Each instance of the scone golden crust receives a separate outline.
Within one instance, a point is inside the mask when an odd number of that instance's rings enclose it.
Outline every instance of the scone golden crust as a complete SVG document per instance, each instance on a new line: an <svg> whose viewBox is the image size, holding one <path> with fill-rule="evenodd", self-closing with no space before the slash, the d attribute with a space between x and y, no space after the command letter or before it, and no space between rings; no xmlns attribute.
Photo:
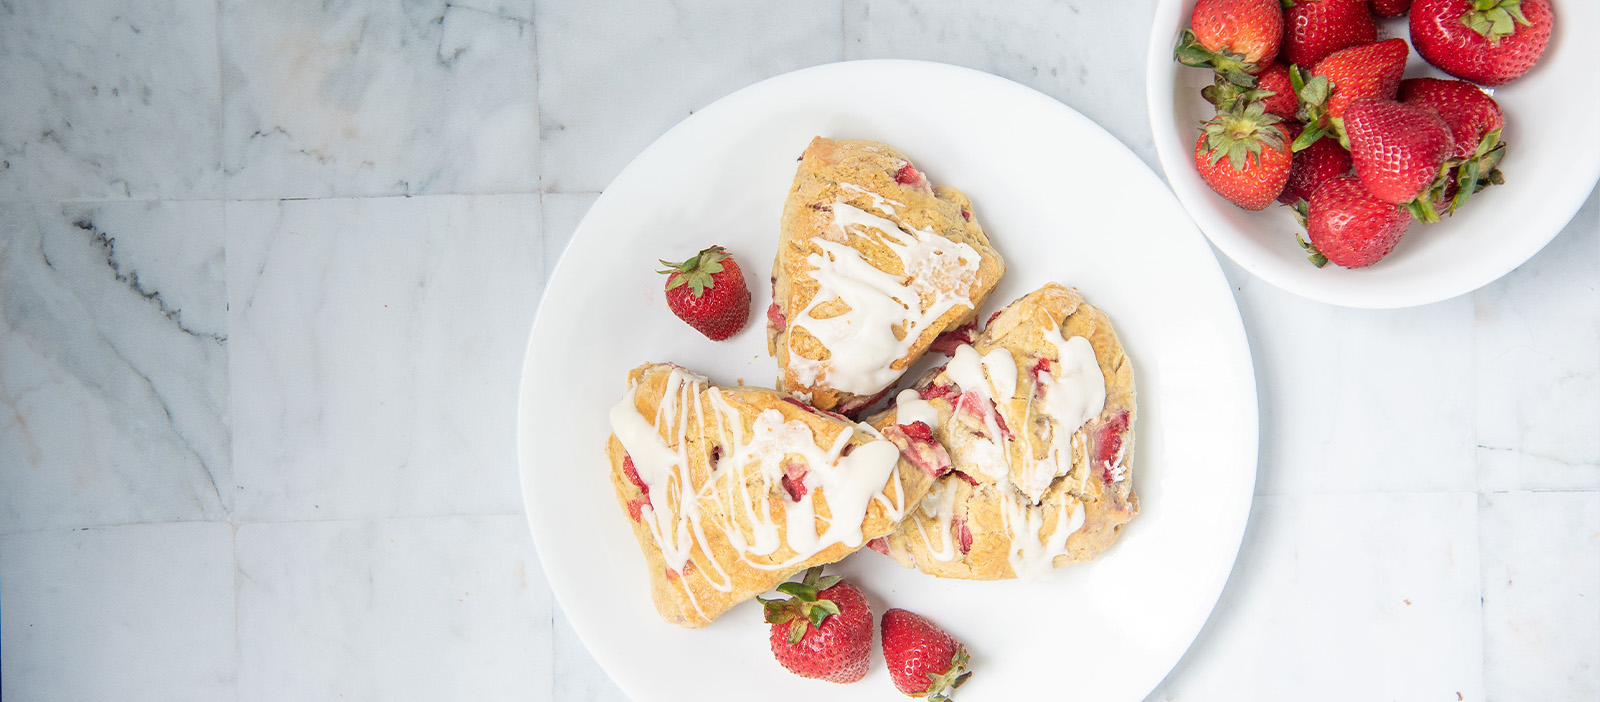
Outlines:
<svg viewBox="0 0 1600 702"><path fill-rule="evenodd" d="M1075 290L1050 284L1017 300L997 315L973 344L959 347L949 363L920 379L915 392L941 416L936 436L948 447L955 471L940 478L894 534L871 545L905 565L941 577L986 580L1041 576L1067 564L1091 560L1111 545L1139 507L1131 482L1135 390L1132 368L1104 312L1084 302Z"/></svg>
<svg viewBox="0 0 1600 702"><path fill-rule="evenodd" d="M702 627L735 605L771 589L807 567L839 561L871 539L890 533L931 484L933 476L907 464L895 442L839 415L818 411L770 389L713 386L705 378L671 364L647 364L629 372L629 392L609 413L613 433L606 446L615 493L646 557L653 601L664 620L688 627Z"/></svg>
<svg viewBox="0 0 1600 702"><path fill-rule="evenodd" d="M975 217L968 197L951 186L934 187L899 151L878 142L817 138L805 149L782 215L780 241L773 271L773 304L768 313L768 344L780 370L778 388L808 399L814 406L853 415L873 404L930 345L940 333L970 322L1006 269Z"/></svg>

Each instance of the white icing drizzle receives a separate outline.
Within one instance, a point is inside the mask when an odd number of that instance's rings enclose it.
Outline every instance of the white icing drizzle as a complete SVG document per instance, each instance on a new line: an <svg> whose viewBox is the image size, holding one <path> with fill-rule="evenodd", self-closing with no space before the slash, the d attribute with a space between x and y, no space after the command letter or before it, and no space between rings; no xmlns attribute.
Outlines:
<svg viewBox="0 0 1600 702"><path fill-rule="evenodd" d="M959 346L944 372L962 391L963 397L957 399L954 410L959 414L969 392L978 397L982 406L972 409L985 419L983 438L972 437L967 453L980 472L996 481L1003 490L1010 485L1009 475L1011 462L995 412L988 406L1001 391L997 384L1005 387L1005 398L1014 396L1017 374L1014 360L1009 350L997 347L981 357L971 345L964 344Z"/></svg>
<svg viewBox="0 0 1600 702"><path fill-rule="evenodd" d="M929 553L936 561L949 562L956 557L956 540L951 528L955 510L955 502L958 490L950 481L936 481L934 486L921 502L920 509L924 515L937 520L938 524L937 532L943 535L941 545L936 548L924 524L924 520L914 520Z"/></svg>
<svg viewBox="0 0 1600 702"><path fill-rule="evenodd" d="M853 183L841 182L840 187L844 190L858 196L870 197L874 208L887 216L892 216L896 214L896 207L904 207L903 203L888 198Z"/></svg>
<svg viewBox="0 0 1600 702"><path fill-rule="evenodd" d="M1063 494L1064 503L1052 506L1040 502L1055 479L1072 470L1076 434L1083 425L1104 410L1106 382L1087 338L1062 339L1059 327L1053 324L1042 333L1058 352L1050 374L1037 374L1037 384L1027 383L1030 393L1021 416L1005 417L1020 446L1016 457L1002 439L995 413L1017 408L997 402L994 414L980 406L975 414L984 417L983 438L950 431L951 441L964 440L963 459L996 482L1002 501L1002 517L1012 544L1009 560L1019 578L1035 578L1053 571L1054 557L1066 554L1067 539L1083 526L1087 510L1074 498ZM980 356L972 345L959 346L944 372L964 393L956 402L958 415L971 392L982 402L1013 399L1020 370L1012 353L1001 347ZM1035 398L1041 418L1052 424L1051 443L1043 459L1034 460L1027 437L1034 420ZM924 513L936 518L947 535L949 515L931 497L924 500ZM923 537L932 558L945 561L949 543L938 547L924 530ZM1055 528L1047 535L1043 534L1047 510L1055 510ZM1013 472L1014 460L1021 470Z"/></svg>
<svg viewBox="0 0 1600 702"><path fill-rule="evenodd" d="M937 429L940 425L939 414L936 408L930 403L922 399L917 391L908 389L900 392L896 398L896 424L910 424L917 421L921 421L931 429Z"/></svg>
<svg viewBox="0 0 1600 702"><path fill-rule="evenodd" d="M1086 510L1079 501L1069 496L1063 496L1064 502L1057 507L1055 528L1047 538L1042 536L1045 522L1045 511L1049 505L1021 503L1011 491L1002 491L1002 514L1011 538L1009 561L1019 579L1037 579L1054 572L1054 557L1067 554L1066 544L1069 536L1083 526Z"/></svg>
<svg viewBox="0 0 1600 702"><path fill-rule="evenodd" d="M840 431L828 449L819 448L811 428L799 419L786 420L780 411L770 408L757 415L746 437L742 418L716 387L704 388L711 416L705 416L699 396L708 379L677 368L671 371L653 422L638 412L635 403L637 387L630 387L623 400L610 410L611 428L632 460L641 481L649 488L649 503L639 514L669 567L682 579L699 573L715 590L730 592L732 582L723 565L712 558L702 522L701 500L723 500L719 525L739 558L752 566L770 570L786 568L806 560L836 543L858 548L866 540L861 528L871 502L881 500L897 521L905 512L898 476L899 449L872 430L875 440L857 446L847 456L841 455L854 434L849 428ZM686 442L691 422L709 443L708 425L715 430L715 443L724 451L706 479L694 485ZM783 497L784 524L781 529L768 505L768 494L784 494L781 485L786 461L805 462L807 494L798 502ZM751 557L769 556L786 544L795 554L780 563L756 563ZM683 573L697 544L710 567ZM701 618L708 618L689 587L680 584ZM830 517L818 516L815 503L820 494L826 500ZM895 500L883 494L891 477L895 479ZM663 432L674 438L675 450L662 437Z"/></svg>
<svg viewBox="0 0 1600 702"><path fill-rule="evenodd" d="M942 238L930 228L914 229L839 201L831 205L835 222L846 235L853 226L858 234L889 248L901 261L905 276L892 275L871 265L860 252L849 246L819 238L811 240L821 251L806 258L819 288L807 306L790 321L791 327L803 328L830 352L827 360L807 359L789 348L789 366L799 384L808 387L823 385L859 395L872 395L898 378L902 371L890 367L910 350L929 325L957 305L972 306L969 295L981 257L970 245ZM812 316L819 304L840 300L850 310L822 320ZM903 329L903 338L895 338L894 327ZM793 333L785 337L792 343Z"/></svg>

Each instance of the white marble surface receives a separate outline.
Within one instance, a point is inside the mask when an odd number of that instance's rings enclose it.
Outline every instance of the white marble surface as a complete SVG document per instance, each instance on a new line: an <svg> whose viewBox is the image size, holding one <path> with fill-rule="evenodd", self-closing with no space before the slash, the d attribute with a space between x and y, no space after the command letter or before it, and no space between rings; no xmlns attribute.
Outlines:
<svg viewBox="0 0 1600 702"><path fill-rule="evenodd" d="M520 511L512 430L523 342L546 280L583 212L632 156L682 117L747 84L795 68L850 58L917 57L979 68L1040 89L1095 119L1155 167L1140 81L1153 1L968 3L950 1L460 0L405 3L211 0L0 0L0 699L11 700L622 699L550 597ZM1422 308L1376 312L1329 307L1283 294L1224 261L1254 349L1263 429L1256 501L1234 575L1198 641L1149 700L1600 700L1600 196L1593 196L1565 231L1529 263L1476 293Z"/></svg>

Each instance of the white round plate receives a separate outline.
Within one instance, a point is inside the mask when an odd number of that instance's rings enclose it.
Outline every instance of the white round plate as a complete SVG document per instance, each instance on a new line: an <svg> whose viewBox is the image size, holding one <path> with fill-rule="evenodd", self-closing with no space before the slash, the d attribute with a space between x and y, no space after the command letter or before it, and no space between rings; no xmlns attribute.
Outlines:
<svg viewBox="0 0 1600 702"><path fill-rule="evenodd" d="M1509 147L1501 168L1508 182L1481 192L1454 216L1432 226L1414 222L1391 254L1371 267L1351 270L1330 264L1320 270L1309 264L1294 235L1302 231L1287 208L1274 205L1260 213L1241 210L1210 190L1192 164L1199 126L1215 113L1199 91L1213 80L1210 70L1181 66L1173 60L1173 48L1192 11L1194 0L1162 0L1156 11L1148 52L1147 92L1151 123L1159 159L1171 186L1186 209L1217 248L1253 274L1286 291L1326 303L1359 308L1401 308L1432 303L1470 292L1503 276L1533 256L1567 225L1600 179L1600 133L1591 123L1600 106L1592 73L1600 66L1600 4L1589 0L1555 0L1555 29L1542 61L1520 79L1492 91L1507 120L1502 137ZM1413 47L1405 76L1451 78L1422 61ZM1406 20L1380 21L1380 37L1410 38Z"/></svg>
<svg viewBox="0 0 1600 702"><path fill-rule="evenodd" d="M627 694L638 701L788 699L876 700L897 698L878 652L867 680L844 686L797 678L772 661L759 606L746 602L702 630L664 624L651 606L643 557L611 490L603 447L609 433L607 410L624 394L627 370L644 362L671 361L708 375L716 382L770 385L777 372L766 352L763 325L781 211L800 153L815 134L881 140L902 149L934 182L960 186L1011 269L987 305L993 310L1050 280L1074 285L1112 317L1135 368L1139 407L1134 474L1143 509L1114 547L1093 563L1066 568L1042 582L963 582L930 578L865 549L836 566L865 589L877 612L899 606L931 617L968 645L977 671L959 696L963 701L1013 700L1063 684L1074 699L1137 702L1162 679L1206 621L1234 561L1252 497L1257 443L1257 410L1251 360L1237 309L1216 260L1161 181L1125 147L1083 116L1042 94L994 76L945 65L905 61L861 61L821 66L780 76L743 89L692 115L652 144L621 173L586 215L552 277L530 336L521 389L519 451L527 516L552 589L588 649ZM657 259L682 259L709 244L725 244L740 262L754 295L750 326L728 342L712 343L673 317L664 304Z"/></svg>

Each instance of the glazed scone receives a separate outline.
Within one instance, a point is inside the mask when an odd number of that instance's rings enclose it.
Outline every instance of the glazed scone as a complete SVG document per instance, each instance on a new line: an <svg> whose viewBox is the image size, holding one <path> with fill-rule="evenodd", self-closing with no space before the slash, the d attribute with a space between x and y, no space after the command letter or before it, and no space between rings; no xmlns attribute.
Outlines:
<svg viewBox="0 0 1600 702"><path fill-rule="evenodd" d="M927 452L895 428L881 432L837 415L816 410L776 391L749 387L717 387L698 375L671 364L647 364L630 371L628 393L609 413L613 433L606 445L612 484L646 558L653 601L664 620L688 627L702 627L730 608L771 589L807 567L839 561L871 539L889 534L924 494L934 477L901 459L902 447L912 456Z"/></svg>
<svg viewBox="0 0 1600 702"><path fill-rule="evenodd" d="M920 398L940 415L936 437L946 446L955 470L940 478L894 534L871 545L903 564L940 577L985 580L1038 577L1064 565L1091 560L1112 544L1123 526L1139 511L1131 480L1132 429L1136 413L1133 370L1105 314L1071 289L1051 283L1017 300L994 317L972 345L960 345L947 365L930 372L901 397Z"/></svg>
<svg viewBox="0 0 1600 702"><path fill-rule="evenodd" d="M773 303L768 312L768 346L779 367L779 387L819 407L853 416L873 404L928 347L939 334L971 321L1006 268L975 219L968 196L950 186L933 187L898 150L877 142L816 137L804 152L782 215L780 241L773 271Z"/></svg>

